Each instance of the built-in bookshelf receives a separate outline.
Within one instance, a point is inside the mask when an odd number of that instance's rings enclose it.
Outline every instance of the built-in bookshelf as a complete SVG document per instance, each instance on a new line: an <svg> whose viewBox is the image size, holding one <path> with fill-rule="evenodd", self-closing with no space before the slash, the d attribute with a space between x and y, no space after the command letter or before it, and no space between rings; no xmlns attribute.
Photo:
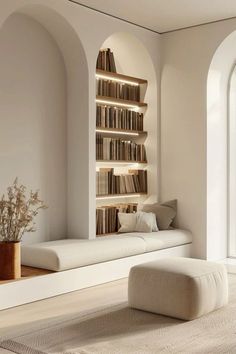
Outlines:
<svg viewBox="0 0 236 354"><path fill-rule="evenodd" d="M147 136L147 131L144 131L144 118L147 105L143 100L145 89L147 86L147 80L122 74L116 72L116 66L114 56L111 49L107 48L100 51L97 59L96 80L96 190L96 197L97 201L96 214L96 235L101 236L117 232L119 228L118 218L117 216L120 211L129 213L137 212L137 199L148 194L147 162L148 163L145 144L145 140ZM127 198L128 202L120 203L117 201Z"/></svg>

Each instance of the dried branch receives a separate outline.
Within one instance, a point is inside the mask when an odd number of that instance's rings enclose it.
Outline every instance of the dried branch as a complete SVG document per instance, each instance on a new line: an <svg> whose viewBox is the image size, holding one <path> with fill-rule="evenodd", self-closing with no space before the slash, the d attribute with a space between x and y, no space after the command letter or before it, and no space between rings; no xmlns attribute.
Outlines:
<svg viewBox="0 0 236 354"><path fill-rule="evenodd" d="M37 215L41 209L45 209L48 207L44 203L39 197L39 191L32 192L31 190L28 199L26 193L26 186L18 184L18 179L16 178L12 185L7 188L7 198L3 194L0 203L0 240L9 242L14 241L20 241L22 237L25 232L35 232L36 230L34 220Z"/></svg>

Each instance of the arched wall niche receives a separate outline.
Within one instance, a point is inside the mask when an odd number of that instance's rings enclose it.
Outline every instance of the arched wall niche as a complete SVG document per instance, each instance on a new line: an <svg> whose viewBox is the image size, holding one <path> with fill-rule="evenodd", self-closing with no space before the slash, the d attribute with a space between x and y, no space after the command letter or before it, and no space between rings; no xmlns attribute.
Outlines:
<svg viewBox="0 0 236 354"><path fill-rule="evenodd" d="M236 220L235 216L236 212L236 161L235 157L236 147L236 63L234 63L230 75L228 87L228 257L235 257L236 253Z"/></svg>
<svg viewBox="0 0 236 354"><path fill-rule="evenodd" d="M217 49L212 59L209 69L207 81L207 258L215 260L222 259L227 257L228 232L228 140L228 88L230 77L236 58L235 50L236 42L236 30L227 36Z"/></svg>
<svg viewBox="0 0 236 354"><path fill-rule="evenodd" d="M30 171L30 159L23 173L24 150L22 159L18 158L18 165L15 164L20 142L16 140L18 145L12 147L12 151L4 151L4 146L0 152L0 158L14 164L12 170L6 173L5 177L1 176L1 188L4 190L14 176L18 175L22 183L26 183L29 188L40 188L42 197L49 204L49 209L38 219L38 234L31 237L27 235L24 242L34 242L69 237L89 238L89 183L88 179L89 171L88 86L88 69L86 56L78 35L66 19L50 7L35 4L20 7L7 18L0 29L0 38L5 29L13 20L18 22L20 33L22 30L21 26L22 21L34 28L27 39L21 38L22 50L20 57L29 61L27 50L31 40L33 49L37 49L37 40L34 35L37 28L53 52L51 56L47 51L43 54L47 72L44 77L53 70L54 76L50 76L48 80L38 82L43 86L37 96L32 95L30 105L34 105L34 97L37 102L41 99L41 105L37 105L39 121L52 119L50 123L50 134L43 134L43 129L47 126L41 127L40 135L36 122L35 131L27 129L27 121L18 124L21 129L22 136L32 134L32 141L38 140L39 144L31 154L33 163ZM14 105L14 98L20 100L20 89L16 92L11 92L14 82L4 77L9 86L1 89L3 95L8 95ZM1 104L2 116L10 116L16 113L10 111L8 107ZM35 79L35 74L39 68L33 62L28 71ZM61 126L58 130L56 117L61 121ZM36 94L33 87L28 87L28 93L32 90ZM14 62L13 57L9 57L9 63ZM51 90L57 86L59 91ZM32 147L29 140L28 149ZM34 161L37 168L33 169ZM51 87L48 81L53 81ZM24 78L20 77L23 85ZM37 85L36 80L32 84ZM44 160L48 161L46 166ZM56 70L53 69L56 63ZM44 84L49 86L44 88ZM30 110L26 111L30 115ZM60 141L63 146L59 146Z"/></svg>
<svg viewBox="0 0 236 354"><path fill-rule="evenodd" d="M111 48L111 50L114 54L117 72L123 74L140 78L147 79L148 81L147 90L142 94L145 94L144 100L148 105L144 118L144 130L148 131L148 136L145 142L147 153L148 164L147 168L148 172L148 195L152 197L148 201L154 201L159 199L159 173L160 169L159 148L160 140L159 117L158 112L159 108L158 95L157 74L149 52L142 41L134 35L128 32L116 32L111 35L101 44L100 49L105 48ZM102 204L107 203L103 201ZM97 57L94 62L96 63ZM135 168L140 168L136 166Z"/></svg>

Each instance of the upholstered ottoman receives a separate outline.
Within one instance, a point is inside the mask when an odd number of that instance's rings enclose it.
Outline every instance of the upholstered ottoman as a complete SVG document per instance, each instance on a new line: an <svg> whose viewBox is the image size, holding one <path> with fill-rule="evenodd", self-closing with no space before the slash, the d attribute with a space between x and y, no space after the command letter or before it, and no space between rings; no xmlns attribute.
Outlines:
<svg viewBox="0 0 236 354"><path fill-rule="evenodd" d="M185 320L191 320L197 318L217 309L227 304L228 300L228 289L227 272L225 266L221 264L196 259L184 258L167 258L135 266L130 271L128 289L128 302L130 307Z"/></svg>

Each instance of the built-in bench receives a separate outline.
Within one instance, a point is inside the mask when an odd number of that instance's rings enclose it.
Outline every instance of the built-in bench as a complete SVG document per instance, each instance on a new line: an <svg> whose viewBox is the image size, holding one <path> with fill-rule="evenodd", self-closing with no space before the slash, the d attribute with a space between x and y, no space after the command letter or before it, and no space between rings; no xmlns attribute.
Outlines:
<svg viewBox="0 0 236 354"><path fill-rule="evenodd" d="M67 239L40 243L22 246L22 264L28 266L47 269L55 271L62 271L91 265L146 253L188 244L192 242L192 236L190 232L182 230L170 230L148 233L128 233L124 234L100 237L93 240L75 239Z"/></svg>
<svg viewBox="0 0 236 354"><path fill-rule="evenodd" d="M46 242L29 245L22 245L22 264L28 266L53 270L50 274L29 278L23 279L19 281L6 283L0 286L0 310L70 292L92 286L128 277L129 271L135 265L156 260L165 257L191 257L191 248L192 236L190 232L176 229L172 230L155 232L148 234L134 233L101 237L94 240L70 239Z"/></svg>

